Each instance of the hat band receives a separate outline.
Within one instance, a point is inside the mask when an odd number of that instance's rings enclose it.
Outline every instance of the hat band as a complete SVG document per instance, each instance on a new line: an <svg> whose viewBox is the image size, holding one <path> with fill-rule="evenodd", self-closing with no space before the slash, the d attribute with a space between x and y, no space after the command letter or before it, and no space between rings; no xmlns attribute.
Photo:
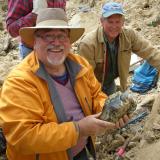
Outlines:
<svg viewBox="0 0 160 160"><path fill-rule="evenodd" d="M52 26L68 26L68 23L66 21L60 20L45 20L47 21L43 21L37 24L36 27L40 26L38 27L43 26L47 26L45 27Z"/></svg>

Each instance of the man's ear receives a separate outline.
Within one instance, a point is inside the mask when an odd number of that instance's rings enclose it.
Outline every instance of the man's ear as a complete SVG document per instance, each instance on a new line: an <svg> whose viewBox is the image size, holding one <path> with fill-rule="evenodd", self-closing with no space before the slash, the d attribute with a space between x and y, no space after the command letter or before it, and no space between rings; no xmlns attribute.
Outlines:
<svg viewBox="0 0 160 160"><path fill-rule="evenodd" d="M104 19L105 18L101 17L100 18L101 25L103 23Z"/></svg>
<svg viewBox="0 0 160 160"><path fill-rule="evenodd" d="M37 47L36 46L36 42L34 40L33 50L35 51Z"/></svg>

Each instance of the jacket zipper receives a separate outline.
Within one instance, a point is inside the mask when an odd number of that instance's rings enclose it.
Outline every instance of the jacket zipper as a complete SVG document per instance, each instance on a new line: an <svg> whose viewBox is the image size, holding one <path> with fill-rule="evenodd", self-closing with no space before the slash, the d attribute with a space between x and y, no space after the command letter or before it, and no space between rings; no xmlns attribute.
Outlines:
<svg viewBox="0 0 160 160"><path fill-rule="evenodd" d="M92 114L92 108L89 104L87 98L85 96L85 100L90 111Z"/></svg>

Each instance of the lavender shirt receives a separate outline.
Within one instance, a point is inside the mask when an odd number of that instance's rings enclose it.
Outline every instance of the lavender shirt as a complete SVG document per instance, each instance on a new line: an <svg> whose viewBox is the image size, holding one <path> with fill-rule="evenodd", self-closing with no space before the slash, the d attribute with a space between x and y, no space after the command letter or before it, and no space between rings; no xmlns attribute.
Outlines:
<svg viewBox="0 0 160 160"><path fill-rule="evenodd" d="M83 118L84 118L84 114L81 108L74 91L69 79L65 86L59 83L54 80L53 80L55 84L57 90L61 98L67 118L68 121L78 121ZM77 145L72 148L72 152L73 156L75 156L81 151L82 151L85 146L87 142L87 137L82 137L84 138L79 139L77 143Z"/></svg>

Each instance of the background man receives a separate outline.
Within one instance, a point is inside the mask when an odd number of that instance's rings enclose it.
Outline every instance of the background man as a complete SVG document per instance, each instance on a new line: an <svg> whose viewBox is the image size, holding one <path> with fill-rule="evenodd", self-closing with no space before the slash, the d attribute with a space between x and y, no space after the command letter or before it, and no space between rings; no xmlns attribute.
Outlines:
<svg viewBox="0 0 160 160"><path fill-rule="evenodd" d="M81 41L79 47L79 54L85 57L89 62L93 66L95 74L97 78L102 84L104 92L109 95L116 91L115 78L119 77L120 79L121 91L125 91L127 87L127 81L129 70L131 56L131 52L135 53L139 56L147 60L150 64L159 69L160 65L160 52L151 45L147 40L142 37L138 35L138 33L131 29L124 27L124 12L121 4L116 2L109 2L104 5L102 9L101 24L97 29L91 32L84 37Z"/></svg>
<svg viewBox="0 0 160 160"><path fill-rule="evenodd" d="M115 124L98 119L100 114L96 114L102 110L106 96L101 90L101 86L95 77L92 68L86 60L78 55L70 53L71 43L75 42L84 32L84 28L77 28L68 26L66 15L64 10L56 8L53 9L49 8L40 11L37 18L37 25L34 27L25 27L20 29L20 35L23 41L28 45L34 48L34 51L27 56L9 75L2 88L0 103L0 120L7 142L7 156L9 160L33 160L37 159L44 160L66 160L70 159L79 160L88 160L85 148L86 145L95 158L92 136L103 132L107 129L112 129L121 127L129 120L128 116L126 115L117 122Z"/></svg>
<svg viewBox="0 0 160 160"><path fill-rule="evenodd" d="M19 29L23 27L30 27L35 25L38 12L41 9L49 7L50 8L63 8L65 11L66 1L67 0L8 0L8 11L6 21L7 29L11 36L14 37L18 37L19 35ZM32 51L32 47L25 44L20 40L21 41L19 45L20 53L21 58L23 58L29 53Z"/></svg>

